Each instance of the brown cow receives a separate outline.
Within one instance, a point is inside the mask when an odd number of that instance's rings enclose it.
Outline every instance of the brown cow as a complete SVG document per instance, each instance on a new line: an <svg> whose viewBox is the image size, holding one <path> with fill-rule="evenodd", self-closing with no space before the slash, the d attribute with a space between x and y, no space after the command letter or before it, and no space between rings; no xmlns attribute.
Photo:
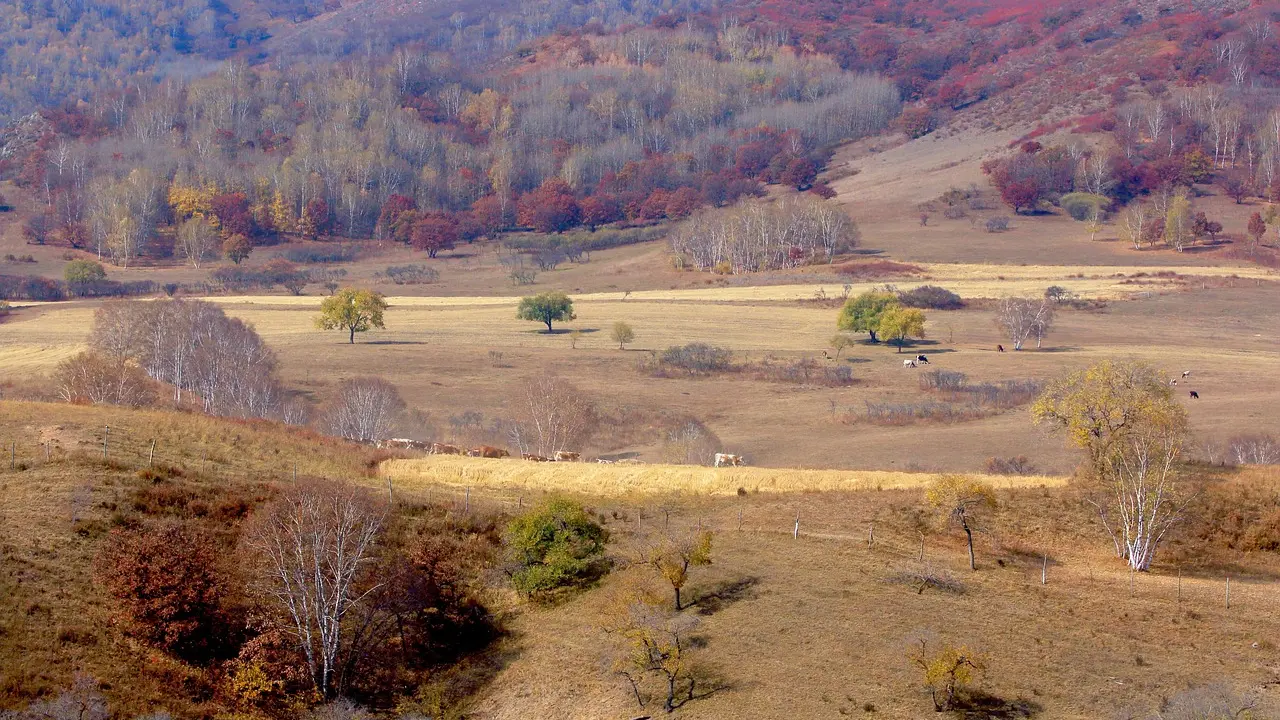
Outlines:
<svg viewBox="0 0 1280 720"><path fill-rule="evenodd" d="M554 461L558 462L575 461L579 461L581 457L579 452L561 451L556 451L554 454Z"/></svg>
<svg viewBox="0 0 1280 720"><path fill-rule="evenodd" d="M497 458L509 457L510 453L506 450L486 445L473 448L468 454L474 457Z"/></svg>
<svg viewBox="0 0 1280 720"><path fill-rule="evenodd" d="M714 467L720 467L731 466L736 467L745 465L745 461L741 455L724 453L716 453L714 457Z"/></svg>
<svg viewBox="0 0 1280 720"><path fill-rule="evenodd" d="M434 454L464 455L464 449L454 445L439 443L432 443L429 453Z"/></svg>
<svg viewBox="0 0 1280 720"><path fill-rule="evenodd" d="M546 457L534 454L528 453L522 453L522 459L530 461L539 462L548 462L552 460Z"/></svg>

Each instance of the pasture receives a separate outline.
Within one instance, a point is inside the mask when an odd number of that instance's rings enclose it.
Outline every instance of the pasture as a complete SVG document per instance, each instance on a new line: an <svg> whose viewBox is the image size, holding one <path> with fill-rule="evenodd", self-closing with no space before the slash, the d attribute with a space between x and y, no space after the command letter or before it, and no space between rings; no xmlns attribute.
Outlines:
<svg viewBox="0 0 1280 720"><path fill-rule="evenodd" d="M284 381L321 402L336 380L357 375L385 375L397 385L409 406L426 414L397 428L396 436L436 440L456 440L464 414L482 424L516 415L515 392L522 380L553 371L570 380L597 403L606 421L586 452L629 454L656 462L664 434L686 419L697 419L718 436L724 451L742 453L756 466L895 470L978 471L989 456L1027 455L1040 472L1065 475L1075 463L1073 454L1032 426L1024 409L1011 409L964 422L923 421L903 426L856 421L870 403L912 404L934 399L919 388L918 373L940 369L966 373L973 382L1047 378L1107 357L1137 356L1175 373L1193 369L1192 385L1202 398L1188 403L1198 442L1219 442L1237 433L1280 431L1280 419L1267 409L1280 400L1280 351L1273 340L1280 328L1275 284L1269 271L1214 268L1181 269L1177 276L1158 276L1136 268L928 266L929 282L955 290L972 303L964 310L928 312L927 338L907 351L928 353L933 364L906 370L893 346L858 343L836 361L821 358L834 331L838 300L814 301L819 286L831 297L841 289L833 285L750 286L574 295L577 319L548 334L514 317L514 297L391 297L386 330L364 333L350 346L341 333L323 333L312 326L319 298L283 296L213 298L233 315L252 323L279 355ZM7 381L28 381L46 375L81 346L91 323L93 303L74 302L24 308L0 326L0 358ZM729 347L738 362L786 363L806 359L850 366L855 383L844 387L764 381L737 372L698 378L653 378L639 366L654 352L693 341ZM988 299L1013 294L1038 295L1052 283L1087 297L1110 299L1104 309L1062 309L1043 349L996 353L997 343L1009 344L995 326ZM637 341L622 351L608 338L608 327L620 319L635 327ZM900 281L902 289L925 281Z"/></svg>

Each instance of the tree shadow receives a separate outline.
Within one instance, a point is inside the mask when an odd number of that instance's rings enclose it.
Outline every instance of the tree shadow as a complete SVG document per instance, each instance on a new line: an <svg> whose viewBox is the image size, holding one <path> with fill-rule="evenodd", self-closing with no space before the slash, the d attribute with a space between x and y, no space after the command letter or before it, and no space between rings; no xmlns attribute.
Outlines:
<svg viewBox="0 0 1280 720"><path fill-rule="evenodd" d="M694 601L698 614L706 616L711 615L738 601L753 599L757 597L756 587L760 581L758 577L748 576L736 580L724 582L704 593Z"/></svg>
<svg viewBox="0 0 1280 720"><path fill-rule="evenodd" d="M1075 346L1063 345L1065 346L1046 346L1038 349L1034 348L1029 348L1019 351L1009 351L1012 352L1037 353L1055 353L1078 352L1083 350L1083 347Z"/></svg>
<svg viewBox="0 0 1280 720"><path fill-rule="evenodd" d="M622 452L624 453L604 454L598 456L599 459L611 461L626 460L638 458L640 454L639 452Z"/></svg>
<svg viewBox="0 0 1280 720"><path fill-rule="evenodd" d="M424 341L406 340L369 340L358 344L371 345L423 345L428 344Z"/></svg>
<svg viewBox="0 0 1280 720"><path fill-rule="evenodd" d="M968 720L1015 720L1035 717L1043 711L1043 705L1024 698L1009 700L981 691L971 691L956 707L956 716Z"/></svg>

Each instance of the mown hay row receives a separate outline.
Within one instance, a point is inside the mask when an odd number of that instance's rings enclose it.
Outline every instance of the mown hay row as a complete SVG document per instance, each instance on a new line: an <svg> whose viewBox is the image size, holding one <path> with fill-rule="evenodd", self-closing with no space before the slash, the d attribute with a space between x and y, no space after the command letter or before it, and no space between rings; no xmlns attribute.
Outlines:
<svg viewBox="0 0 1280 720"><path fill-rule="evenodd" d="M410 489L417 485L437 485L535 493L558 492L606 497L649 495L730 495L739 491L769 493L895 489L921 487L936 478L938 474L879 471L813 470L742 467L734 468L647 464L639 465L584 463L537 463L511 459L499 460L439 456L420 459L386 461L381 465L381 474ZM1064 485L1067 478L1042 476L982 476L997 487L1027 487Z"/></svg>

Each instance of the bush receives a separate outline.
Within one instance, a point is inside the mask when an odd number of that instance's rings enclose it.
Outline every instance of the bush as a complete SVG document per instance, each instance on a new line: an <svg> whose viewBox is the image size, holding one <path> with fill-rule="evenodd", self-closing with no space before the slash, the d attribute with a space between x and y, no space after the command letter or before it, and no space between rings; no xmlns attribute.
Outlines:
<svg viewBox="0 0 1280 720"><path fill-rule="evenodd" d="M289 248L279 256L293 263L304 264L329 264L350 262L357 259L357 252L355 247L305 247Z"/></svg>
<svg viewBox="0 0 1280 720"><path fill-rule="evenodd" d="M1026 456L1021 455L1006 458L994 457L988 458L985 464L985 473L997 475L1034 475L1037 471Z"/></svg>
<svg viewBox="0 0 1280 720"><path fill-rule="evenodd" d="M988 219L985 224L986 231L992 233L1003 232L1009 229L1010 223L1010 219L1005 216L996 216Z"/></svg>
<svg viewBox="0 0 1280 720"><path fill-rule="evenodd" d="M692 374L722 372L731 369L732 352L727 348L695 342L680 346L672 346L663 351L659 359L660 365L688 372Z"/></svg>
<svg viewBox="0 0 1280 720"><path fill-rule="evenodd" d="M434 268L419 264L409 264L401 266L388 266L385 271L385 275L397 285L411 285L435 283L439 278L439 271Z"/></svg>
<svg viewBox="0 0 1280 720"><path fill-rule="evenodd" d="M66 295L62 284L57 281L33 275L26 276L0 275L0 299L8 300L59 301L65 299Z"/></svg>
<svg viewBox="0 0 1280 720"><path fill-rule="evenodd" d="M95 573L99 582L120 604L138 636L189 661L202 662L213 659L229 637L230 626L219 600L230 592L230 587L217 567L223 551L204 534L179 524L135 531L117 529L111 533L95 561Z"/></svg>
<svg viewBox="0 0 1280 720"><path fill-rule="evenodd" d="M552 499L516 518L506 528L505 539L511 563L509 573L516 590L525 597L542 596L557 590L582 584L598 576L602 571L603 551L609 535L602 526L595 522L581 505L565 499Z"/></svg>
<svg viewBox="0 0 1280 720"><path fill-rule="evenodd" d="M923 285L909 291L899 292L898 297L900 303L908 307L928 309L948 310L962 308L964 304L960 296L953 292L937 286L929 285Z"/></svg>
<svg viewBox="0 0 1280 720"><path fill-rule="evenodd" d="M101 264L90 260L78 259L70 262L64 267L64 280L68 285L73 287L79 284L91 284L106 280L105 270Z"/></svg>
<svg viewBox="0 0 1280 720"><path fill-rule="evenodd" d="M1096 213L1100 217L1105 213L1105 209L1110 205L1110 199L1104 196L1081 192L1073 192L1062 196L1059 202L1060 206L1074 219L1078 221L1084 221L1092 219Z"/></svg>

